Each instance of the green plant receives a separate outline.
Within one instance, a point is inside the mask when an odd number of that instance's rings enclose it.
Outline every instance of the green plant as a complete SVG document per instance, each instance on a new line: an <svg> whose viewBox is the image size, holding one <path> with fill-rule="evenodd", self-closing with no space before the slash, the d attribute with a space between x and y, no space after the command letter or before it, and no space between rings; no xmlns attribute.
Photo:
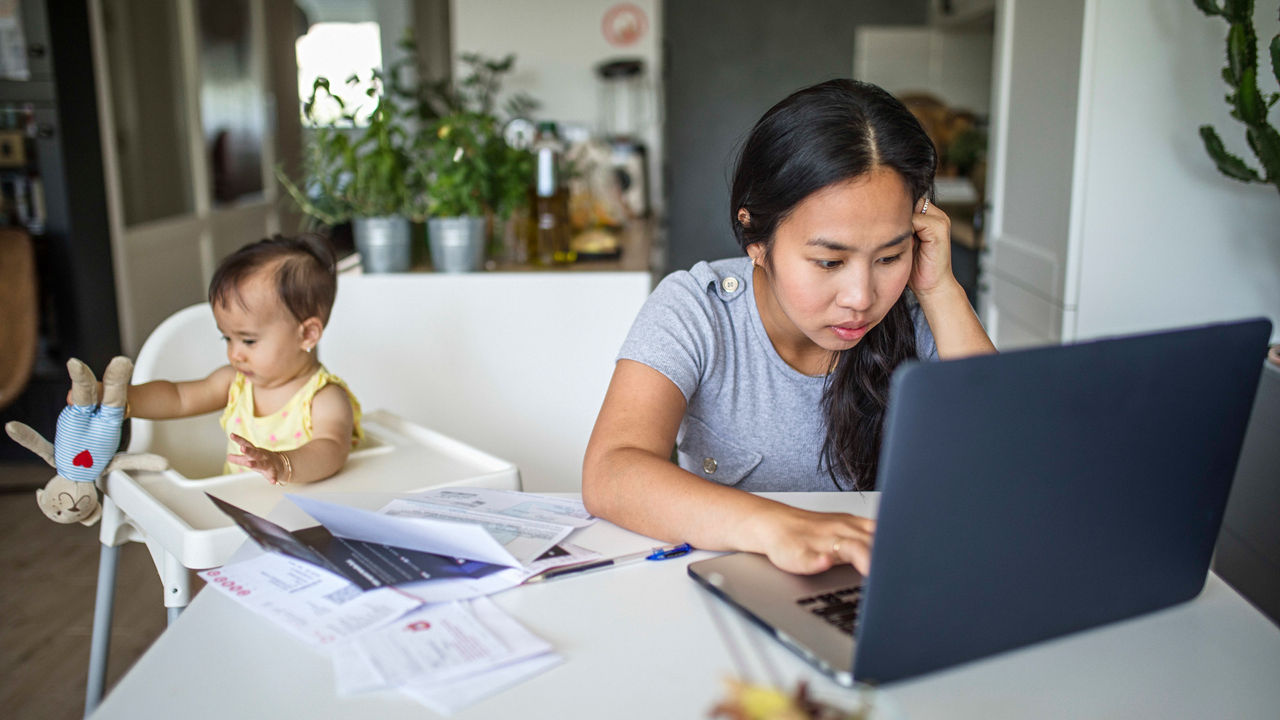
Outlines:
<svg viewBox="0 0 1280 720"><path fill-rule="evenodd" d="M1229 25L1226 45L1227 65L1221 73L1231 91L1225 98L1231 109L1231 116L1245 125L1247 142L1262 166L1261 172L1251 167L1241 158L1228 152L1212 125L1203 125L1198 130L1208 153L1221 173L1236 180L1272 184L1280 191L1280 134L1268 120L1269 109L1280 99L1280 93L1262 93L1258 88L1258 66L1257 37L1253 22L1254 0L1194 0L1197 7L1207 15L1223 17ZM1280 33L1269 42L1271 72L1280 83Z"/></svg>
<svg viewBox="0 0 1280 720"><path fill-rule="evenodd" d="M960 175L969 176L977 164L986 158L987 148L987 134L975 128L969 127L957 133L944 151L947 164L955 168Z"/></svg>
<svg viewBox="0 0 1280 720"><path fill-rule="evenodd" d="M528 188L533 178L534 158L528 150L510 147L501 132L507 120L528 116L537 106L536 101L524 94L515 94L505 104L501 115L495 110L502 79L514 67L514 54L495 61L473 52L459 56L466 71L457 82L423 82L412 88L397 86L397 92L412 104L423 127L413 147L411 171L415 184L425 190L416 209L427 216L440 217L493 214L504 219L528 202Z"/></svg>
<svg viewBox="0 0 1280 720"><path fill-rule="evenodd" d="M460 80L423 81L413 88L397 82L393 92L413 102L418 118L427 122L449 116L465 113L473 113L507 120L518 117L528 117L539 107L539 103L526 93L516 93L510 96L504 105L500 116L495 107L504 77L514 69L515 55L511 53L500 59L492 59L478 53L463 53L458 56L464 70ZM400 45L411 52L414 47L413 40L405 40ZM400 77L400 68L394 71L394 77Z"/></svg>
<svg viewBox="0 0 1280 720"><path fill-rule="evenodd" d="M415 202L420 190L413 185L414 177L410 171L409 137L404 125L408 113L391 93L386 92L383 74L373 70L366 94L374 104L363 128L356 125L364 107L350 108L332 92L328 78L318 77L303 108L304 116L315 123L304 152L302 180L300 184L291 180L281 166L276 168L277 178L304 213L315 221L332 226L354 218L398 215L418 219ZM336 118L326 122L317 122L321 103L335 103L340 111ZM353 75L345 81L350 85L362 83L358 75Z"/></svg>
<svg viewBox="0 0 1280 720"><path fill-rule="evenodd" d="M493 116L471 112L460 112L436 119L418 137L423 141L415 155L415 172L421 175L420 184L427 188L425 214L432 217L477 216L491 212L504 219L527 202L527 192L534 170L534 158L528 151L510 147L503 137L497 120Z"/></svg>

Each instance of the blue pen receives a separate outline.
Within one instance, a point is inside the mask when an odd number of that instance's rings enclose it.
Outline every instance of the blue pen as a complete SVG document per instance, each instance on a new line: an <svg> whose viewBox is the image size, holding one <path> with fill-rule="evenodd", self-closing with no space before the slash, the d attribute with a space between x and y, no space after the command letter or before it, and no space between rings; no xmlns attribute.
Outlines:
<svg viewBox="0 0 1280 720"><path fill-rule="evenodd" d="M565 566L548 570L541 574L527 580L526 584L546 581L563 577L632 563L644 560L655 561L670 559L689 554L693 549L687 542L679 545L657 547L647 550L597 561L590 561L574 565Z"/></svg>

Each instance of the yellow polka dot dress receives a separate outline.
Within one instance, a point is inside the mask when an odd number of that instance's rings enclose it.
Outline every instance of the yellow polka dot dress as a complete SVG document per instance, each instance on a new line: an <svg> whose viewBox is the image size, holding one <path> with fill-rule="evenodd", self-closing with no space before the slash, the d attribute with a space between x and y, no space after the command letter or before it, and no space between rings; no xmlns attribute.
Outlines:
<svg viewBox="0 0 1280 720"><path fill-rule="evenodd" d="M312 437L311 406L313 398L320 389L331 384L342 386L351 404L354 418L352 440L353 447L363 438L360 404L344 382L321 366L302 388L280 409L270 415L255 416L253 386L242 373L237 373L228 392L228 402L220 419L221 426L228 432L227 454L240 454L239 446L229 438L232 433L239 435L258 447L274 451L292 450L309 442ZM245 468L224 463L223 474L242 472Z"/></svg>

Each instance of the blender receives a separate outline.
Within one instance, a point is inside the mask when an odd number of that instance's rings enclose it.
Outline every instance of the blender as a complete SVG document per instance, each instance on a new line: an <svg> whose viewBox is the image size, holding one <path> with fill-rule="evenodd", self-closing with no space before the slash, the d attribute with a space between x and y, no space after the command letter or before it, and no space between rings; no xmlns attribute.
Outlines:
<svg viewBox="0 0 1280 720"><path fill-rule="evenodd" d="M634 218L648 217L650 210L648 171L648 151L640 136L641 127L650 114L650 102L643 60L636 58L617 58L597 65L596 72L600 82L599 88L600 130L611 151L611 163L621 191L622 200L630 216Z"/></svg>

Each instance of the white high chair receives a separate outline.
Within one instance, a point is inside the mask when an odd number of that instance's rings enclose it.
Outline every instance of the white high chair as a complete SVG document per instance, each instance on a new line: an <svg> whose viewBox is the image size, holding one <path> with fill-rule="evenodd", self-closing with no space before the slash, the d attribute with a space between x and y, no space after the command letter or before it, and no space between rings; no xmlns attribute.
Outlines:
<svg viewBox="0 0 1280 720"><path fill-rule="evenodd" d="M265 517L287 492L302 494L338 492L407 493L436 486L457 484L521 490L520 472L512 464L384 411L366 410L363 423L367 439L351 453L344 471L317 484L284 488L271 485L255 472L221 475L227 438L218 424L218 412L188 419L160 421L132 420L130 452L154 452L168 458L171 468L163 473L115 472L103 479L103 512L100 529L101 550L86 697L86 715L96 707L104 690L118 549L124 542L146 542L163 584L164 601L171 623L190 600L190 571L222 566L244 539L244 534L206 498L205 491ZM224 348L208 303L178 311L155 329L139 352L133 377L135 385L154 379L197 379L226 363ZM358 378L381 372L378 354L369 353L343 366L343 377L358 388Z"/></svg>

